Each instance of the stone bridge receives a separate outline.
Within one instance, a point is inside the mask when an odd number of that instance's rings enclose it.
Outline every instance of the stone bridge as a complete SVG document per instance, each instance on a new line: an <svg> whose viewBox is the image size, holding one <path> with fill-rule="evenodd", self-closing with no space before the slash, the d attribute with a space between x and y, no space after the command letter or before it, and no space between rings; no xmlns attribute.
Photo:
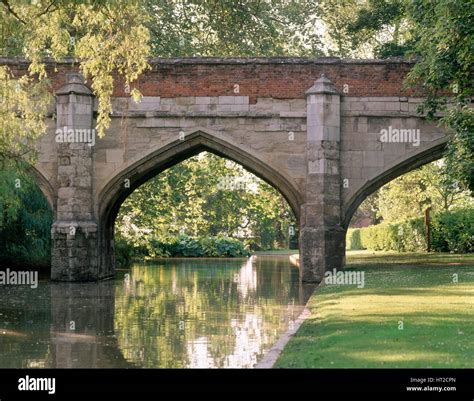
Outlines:
<svg viewBox="0 0 474 401"><path fill-rule="evenodd" d="M87 144L79 135L95 127L97 100L69 60L47 65L56 101L51 110L47 131L38 144L39 157L35 170L38 181L53 210L54 222L52 229L52 280L77 281L104 279L114 275L114 222L121 204L134 189L169 167L204 150L234 160L279 190L290 204L300 224L301 279L308 282L320 282L326 269L341 268L345 261L345 234L353 213L366 197L385 183L417 167L441 157L448 136L442 130L418 115L415 110L422 99L403 89L403 80L412 65L404 61L345 61L335 58L311 59L289 58L233 59L192 58L150 61L151 68L134 84L143 94L142 102L136 103L130 98L130 89L116 78L111 125L104 137ZM16 74L26 73L27 63L15 60L4 60ZM60 142L63 133L69 136Z"/></svg>

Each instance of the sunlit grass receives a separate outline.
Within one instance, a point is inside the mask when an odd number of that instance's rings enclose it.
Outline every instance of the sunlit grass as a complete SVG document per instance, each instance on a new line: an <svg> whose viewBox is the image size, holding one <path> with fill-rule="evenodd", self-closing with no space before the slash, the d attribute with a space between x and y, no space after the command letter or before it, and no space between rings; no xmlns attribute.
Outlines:
<svg viewBox="0 0 474 401"><path fill-rule="evenodd" d="M348 254L348 269L365 271L365 287L360 289L355 286L324 286L318 289L308 304L312 314L288 344L277 362L276 367L459 367L474 367L474 255L418 254L404 254L358 251Z"/></svg>

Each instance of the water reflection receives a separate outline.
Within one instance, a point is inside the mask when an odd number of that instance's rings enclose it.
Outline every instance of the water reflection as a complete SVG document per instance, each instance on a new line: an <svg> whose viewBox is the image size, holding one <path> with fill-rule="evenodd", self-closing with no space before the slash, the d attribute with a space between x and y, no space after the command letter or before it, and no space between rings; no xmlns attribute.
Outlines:
<svg viewBox="0 0 474 401"><path fill-rule="evenodd" d="M118 343L114 333L114 314L116 285L112 280L93 284L66 284L54 283L50 284L51 304L50 346L47 361L47 365L58 368L87 367L93 368L102 367L125 367L129 366L119 349Z"/></svg>
<svg viewBox="0 0 474 401"><path fill-rule="evenodd" d="M194 368L221 367L252 367L259 361L265 352L300 314L304 304L313 288L299 284L298 271L288 263L288 257L260 257L243 260L170 260L152 264L134 266L128 271L119 273L116 281L82 284L64 284L41 281L37 290L28 287L0 286L0 367L190 367Z"/></svg>

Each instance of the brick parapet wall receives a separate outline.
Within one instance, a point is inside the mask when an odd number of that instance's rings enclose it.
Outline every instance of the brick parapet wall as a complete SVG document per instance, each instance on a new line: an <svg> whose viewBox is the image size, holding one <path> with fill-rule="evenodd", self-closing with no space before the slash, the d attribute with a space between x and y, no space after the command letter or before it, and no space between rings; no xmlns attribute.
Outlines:
<svg viewBox="0 0 474 401"><path fill-rule="evenodd" d="M179 59L150 59L151 69L143 74L132 86L138 88L144 96L159 96L163 98L184 97L249 96L249 104L255 104L258 98L289 99L304 99L306 90L324 73L330 79L341 94L353 97L396 97L411 96L412 92L403 89L403 80L413 64L403 60L343 60L336 58L309 59L305 58L244 58L240 59L204 58L183 58ZM62 62L47 62L47 70L54 91L65 84L67 73L79 70L72 60L66 60ZM28 64L25 60L0 58L0 65L8 64L15 75L21 75L27 73ZM114 96L125 96L123 81L115 83ZM344 91L345 84L348 91Z"/></svg>

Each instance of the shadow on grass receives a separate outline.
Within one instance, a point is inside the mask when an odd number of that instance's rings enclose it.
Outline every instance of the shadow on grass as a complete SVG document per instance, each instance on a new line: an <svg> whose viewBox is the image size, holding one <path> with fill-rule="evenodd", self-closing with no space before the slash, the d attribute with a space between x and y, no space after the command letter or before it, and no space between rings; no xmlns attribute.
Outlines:
<svg viewBox="0 0 474 401"><path fill-rule="evenodd" d="M474 357L474 278L472 267L448 266L403 266L364 264L363 268L351 266L350 270L365 270L366 288L358 289L354 286L341 286L327 285L319 288L309 303L312 314L286 346L275 367L346 368L427 368L431 367L458 368L471 368ZM453 273L457 273L458 283L453 282Z"/></svg>
<svg viewBox="0 0 474 401"><path fill-rule="evenodd" d="M399 330L399 319L394 318L388 321L374 321L379 317L373 314L360 321L343 321L329 322L308 321L304 324L286 348L275 367L322 368L342 368L346 367L361 368L394 368L465 367L472 367L472 357L473 351L472 338L474 334L474 328L472 324L468 327L462 324L473 320L472 314L464 313L455 314L448 322L441 316L434 322L428 325L426 313L405 314L401 318L404 323L403 330Z"/></svg>

